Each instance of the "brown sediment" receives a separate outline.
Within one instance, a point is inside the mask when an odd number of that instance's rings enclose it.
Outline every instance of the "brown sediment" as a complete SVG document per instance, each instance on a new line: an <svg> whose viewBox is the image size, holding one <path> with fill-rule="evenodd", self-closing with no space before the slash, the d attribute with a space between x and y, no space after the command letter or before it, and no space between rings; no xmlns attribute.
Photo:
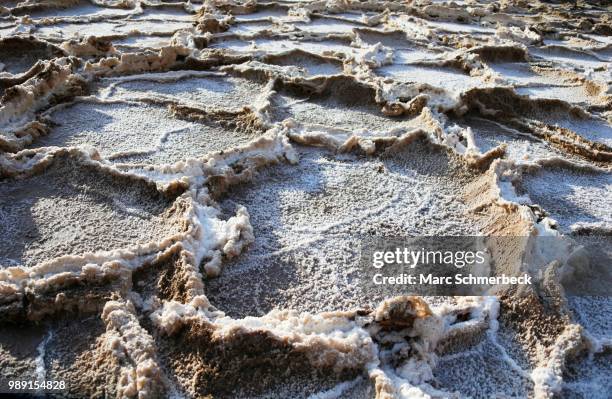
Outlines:
<svg viewBox="0 0 612 399"><path fill-rule="evenodd" d="M94 36L89 37L78 40L70 40L62 43L61 47L67 54L80 57L109 55L116 51L113 46L111 41L106 39L101 39Z"/></svg>
<svg viewBox="0 0 612 399"><path fill-rule="evenodd" d="M515 339L520 342L535 363L545 364L550 350L564 331L572 322L566 310L553 303L561 298L543 298L533 291L523 292L507 292L500 297L501 311L500 321L504 327L513 330L516 334Z"/></svg>
<svg viewBox="0 0 612 399"><path fill-rule="evenodd" d="M433 315L427 303L418 297L397 297L392 300L385 303L377 309L374 318L374 322L380 326L383 331L388 331L410 329L414 327L415 320Z"/></svg>
<svg viewBox="0 0 612 399"><path fill-rule="evenodd" d="M535 135L543 138L554 145L568 153L573 153L594 161L598 161L608 163L612 160L612 147L604 144L587 140L568 129L560 127L555 127L547 125L539 124L532 130Z"/></svg>
<svg viewBox="0 0 612 399"><path fill-rule="evenodd" d="M112 353L105 340L105 332L104 323L97 314L88 318L80 319L62 319L54 326L52 339L46 348L49 365L47 372L47 377L71 382L62 393L67 397L75 398L85 396L95 398L100 398L110 395L116 395L116 390L119 373L119 360Z"/></svg>
<svg viewBox="0 0 612 399"><path fill-rule="evenodd" d="M546 113L566 113L579 118L587 116L586 112L579 107L572 105L560 100L538 99L532 99L527 96L521 96L516 94L511 88L476 88L466 92L462 95L462 99L468 106L479 109L482 114L504 117L531 116L541 116Z"/></svg>
<svg viewBox="0 0 612 399"><path fill-rule="evenodd" d="M237 112L223 111L223 110L208 112L201 109L173 104L169 106L170 111L175 117L193 121L218 123L225 128L232 129L249 134L263 133L265 125L259 116L250 109L243 109Z"/></svg>
<svg viewBox="0 0 612 399"><path fill-rule="evenodd" d="M201 276L197 276L198 265L194 265L195 259L180 244L171 248L167 251L150 265L145 265L134 272L132 276L132 283L134 291L138 293L141 297L147 298L152 296L156 296L162 300L171 300L185 303L192 299L195 291L199 292L202 287Z"/></svg>
<svg viewBox="0 0 612 399"><path fill-rule="evenodd" d="M193 321L171 336L158 338L160 347L164 349L165 356L164 360L186 392L194 396L211 396L230 397L238 385L243 395L260 395L272 391L279 385L298 378L322 380L331 375L340 381L354 378L361 373L360 365L356 363L353 369L337 370L330 366L313 368L307 352L284 340L280 340L271 333L263 331L242 332L238 331L227 337L220 337L215 332L215 328L202 322ZM276 371L283 370L281 374Z"/></svg>
<svg viewBox="0 0 612 399"><path fill-rule="evenodd" d="M399 103L388 103L384 105L382 111L385 115L392 116L398 116L403 115L414 116L420 114L423 109L427 104L428 98L423 95L419 95L410 100L407 104Z"/></svg>
<svg viewBox="0 0 612 399"><path fill-rule="evenodd" d="M464 93L463 102L470 107L477 109L480 114L486 117L504 120L508 125L530 133L537 137L547 141L555 147L560 149L564 152L577 155L596 162L608 163L612 158L612 147L606 144L588 139L567 128L552 125L542 120L550 119L550 115L567 115L571 118L578 120L588 120L592 118L584 109L559 100L530 99L526 96L519 96L509 89L492 88L494 89L473 89Z"/></svg>
<svg viewBox="0 0 612 399"><path fill-rule="evenodd" d="M46 327L41 325L21 325L4 324L0 329L0 367L2 368L4 378L36 378L36 368L37 346L45 339Z"/></svg>
<svg viewBox="0 0 612 399"><path fill-rule="evenodd" d="M469 53L478 54L483 61L490 62L524 62L529 60L529 57L527 49L521 46L514 45L502 46L487 46L485 45L469 50Z"/></svg>

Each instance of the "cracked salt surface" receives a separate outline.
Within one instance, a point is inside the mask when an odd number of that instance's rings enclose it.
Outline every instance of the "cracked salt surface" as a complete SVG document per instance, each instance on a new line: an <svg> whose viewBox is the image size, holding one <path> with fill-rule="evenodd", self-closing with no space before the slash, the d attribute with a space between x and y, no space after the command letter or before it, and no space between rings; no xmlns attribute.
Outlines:
<svg viewBox="0 0 612 399"><path fill-rule="evenodd" d="M185 1L46 0L42 2L3 1L0 9L0 371L11 378L64 380L69 383L61 397L378 398L607 397L610 390L610 304L607 297L577 296L560 285L599 272L595 285L609 289L608 264L581 263L580 253L566 252L598 238L605 244L612 225L611 183L609 7L599 4L552 4L548 2L419 2ZM374 297L362 295L358 273L363 237L396 238L418 235L481 235L532 237L502 248L499 270L518 275L528 269L545 278L543 287L504 287L492 297ZM543 248L540 237L549 237L555 246Z"/></svg>
<svg viewBox="0 0 612 399"><path fill-rule="evenodd" d="M235 131L230 128L225 128L214 120L198 122L177 119L166 107L151 105L119 102L113 103L80 102L71 106L58 110L51 115L55 125L50 134L38 141L34 147L61 146L91 146L96 148L101 155L115 161L134 163L144 162L161 163L172 163L247 143L255 137L253 133Z"/></svg>
<svg viewBox="0 0 612 399"><path fill-rule="evenodd" d="M334 157L329 152L301 149L299 166L274 168L261 174L255 182L230 192L222 204L231 214L237 203L247 207L258 238L249 253L231 263L222 275L207 284L207 295L216 306L234 316L261 315L278 306L313 312L336 310L375 304L379 298L364 298L358 286L357 271L363 240L368 237L412 237L422 235L473 235L479 233L468 220L466 205L460 199L462 182L452 178L452 161L444 154L432 150L423 145L416 145L395 158L369 161L352 156ZM236 280L249 281L248 295L244 295L245 287Z"/></svg>
<svg viewBox="0 0 612 399"><path fill-rule="evenodd" d="M53 113L51 117L55 126L49 134L36 143L35 147L92 145L104 156L108 157L120 152L135 151L145 151L151 149L151 144L158 142L166 133L174 131L179 132L194 127L190 122L178 121L170 115L165 107L142 104L79 102L67 107L59 109Z"/></svg>

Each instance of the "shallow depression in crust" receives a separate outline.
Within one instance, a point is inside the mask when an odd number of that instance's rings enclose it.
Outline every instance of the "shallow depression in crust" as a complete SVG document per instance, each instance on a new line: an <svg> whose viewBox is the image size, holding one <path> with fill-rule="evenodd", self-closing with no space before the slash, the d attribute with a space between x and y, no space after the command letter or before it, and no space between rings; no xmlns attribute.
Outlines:
<svg viewBox="0 0 612 399"><path fill-rule="evenodd" d="M114 103L79 102L72 105L60 108L51 114L53 125L50 133L35 143L34 147L59 146L71 146L88 145L96 148L102 156L107 157L115 153L129 151L143 151L159 140L163 135L173 131L179 132L188 128L191 124L172 118L166 107L143 104L118 102Z"/></svg>
<svg viewBox="0 0 612 399"><path fill-rule="evenodd" d="M266 94L265 83L260 83L241 78L209 74L199 77L197 71L191 74L183 74L176 72L150 74L145 76L136 76L124 81L120 79L106 79L107 87L101 86L100 91L110 99L118 98L123 99L143 99L149 101L159 100L164 101L169 100L178 103L192 105L205 109L222 109L226 111L240 109L254 103L259 96Z"/></svg>
<svg viewBox="0 0 612 399"><path fill-rule="evenodd" d="M341 61L331 58L322 58L306 52L294 51L286 55L278 56L271 56L266 58L266 62L271 64L283 66L293 66L302 70L309 75L333 75L342 73L343 67Z"/></svg>
<svg viewBox="0 0 612 399"><path fill-rule="evenodd" d="M293 25L299 29L306 32L311 32L321 34L344 33L350 33L356 28L360 26L359 24L355 24L347 21L344 21L322 18L318 19L315 19L311 22L306 24L304 23L297 23Z"/></svg>
<svg viewBox="0 0 612 399"><path fill-rule="evenodd" d="M181 118L165 106L123 102L109 103L81 102L65 108L61 108L52 114L53 126L49 134L37 141L33 147L60 146L94 146L102 156L118 162L136 163L141 162L160 164L165 163L172 163L191 158L199 158L209 153L228 149L247 143L256 137L256 133L243 131L237 128L222 124L213 117L192 121L187 118Z"/></svg>
<svg viewBox="0 0 612 399"><path fill-rule="evenodd" d="M270 53L283 53L295 49L299 49L316 54L324 55L335 54L350 54L355 51L350 45L350 39L343 40L336 38L332 39L318 40L314 39L310 40L295 38L263 38L245 39L243 40L230 36L227 38L220 37L212 41L210 47L215 48L222 48L240 52L263 51Z"/></svg>
<svg viewBox="0 0 612 399"><path fill-rule="evenodd" d="M343 129L351 131L364 131L380 133L387 132L395 128L408 127L402 122L407 122L407 117L392 117L384 115L381 110L382 106L375 103L373 90L345 81L341 81L333 88L329 88L322 94L310 94L288 89L279 89L278 107L274 116L274 121L282 121L288 118L307 125L321 125L331 128ZM330 93L337 92L336 96Z"/></svg>
<svg viewBox="0 0 612 399"><path fill-rule="evenodd" d="M4 38L0 37L0 63L4 65L3 69L0 69L0 73L5 71L14 74L20 74L27 71L38 62L63 55L59 49L46 43L32 39L17 37L8 37Z"/></svg>
<svg viewBox="0 0 612 399"><path fill-rule="evenodd" d="M105 21L84 24L80 23L62 23L55 25L42 26L37 29L37 33L40 37L45 38L51 41L56 41L79 37L96 36L107 36L126 35L135 36L139 35L146 36L152 33L164 35L171 35L178 30L189 28L192 23L188 21L167 21L160 25L157 21L137 20L110 20L109 22Z"/></svg>
<svg viewBox="0 0 612 399"><path fill-rule="evenodd" d="M441 87L452 93L460 93L475 87L484 86L484 82L477 77L473 77L458 70L448 68L434 67L428 67L416 65L389 65L377 69L376 73L383 77L391 78L399 82L412 83L425 83L437 87Z"/></svg>
<svg viewBox="0 0 612 399"><path fill-rule="evenodd" d="M612 199L610 195L612 188L612 174L605 172L594 172L571 167L557 166L546 166L524 178L521 187L529 196L533 203L540 205L551 217L557 221L561 232L570 233L572 229L582 224L596 224L601 223L608 226L612 225Z"/></svg>
<svg viewBox="0 0 612 399"><path fill-rule="evenodd" d="M173 222L173 215L167 211L171 203L152 187L142 182L113 176L68 158L55 160L49 168L36 176L24 179L3 179L0 186L0 241L11 244L0 246L0 264L4 266L24 265L31 266L63 255L80 254L124 248L159 240L176 232L177 228Z"/></svg>
<svg viewBox="0 0 612 399"><path fill-rule="evenodd" d="M460 198L462 177L446 154L432 149L426 142L418 142L393 159L364 158L356 155L335 155L323 150L300 148L301 160L296 167L279 166L264 172L252 183L232 190L221 204L230 215L237 204L245 205L250 213L256 239L249 251L227 265L221 276L207 282L207 295L216 306L233 316L262 315L276 306L313 312L349 309L375 303L376 298L364 298L356 284L362 237L408 237L420 235L466 235L478 233L469 221L466 207Z"/></svg>
<svg viewBox="0 0 612 399"><path fill-rule="evenodd" d="M544 141L525 132L510 127L495 121L473 116L469 116L456 122L463 128L470 128L474 136L475 144L483 154L501 145L506 145L505 150L505 157L516 162L533 162L539 160L553 157L557 157L569 159L576 159L577 157L559 150Z"/></svg>

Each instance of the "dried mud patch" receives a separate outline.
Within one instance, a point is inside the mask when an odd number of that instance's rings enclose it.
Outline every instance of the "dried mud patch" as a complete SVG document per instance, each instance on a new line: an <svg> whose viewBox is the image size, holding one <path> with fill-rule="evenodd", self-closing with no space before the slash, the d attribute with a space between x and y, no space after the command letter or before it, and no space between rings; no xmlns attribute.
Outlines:
<svg viewBox="0 0 612 399"><path fill-rule="evenodd" d="M283 55L273 55L264 57L263 61L270 64L282 66L293 66L306 73L305 74L314 76L319 75L334 75L342 73L343 69L343 65L341 61L334 58L317 56L307 52L299 50L295 50Z"/></svg>
<svg viewBox="0 0 612 399"><path fill-rule="evenodd" d="M612 371L612 352L608 349L603 352L592 355L583 353L568 361L564 375L564 382L562 391L559 394L566 398L580 398L589 396L604 397L612 388L610 381L607 377Z"/></svg>
<svg viewBox="0 0 612 399"><path fill-rule="evenodd" d="M446 391L455 391L466 397L528 397L533 394L533 384L518 373L508 367L500 350L486 338L475 347L460 353L456 356L450 356L447 361L443 356L434 375L440 387ZM476 377L469 380L465 378L466 373Z"/></svg>
<svg viewBox="0 0 612 399"><path fill-rule="evenodd" d="M108 79L103 82L107 84L108 98L129 99L143 99L148 101L161 100L170 100L175 103L194 106L210 110L238 110L253 103L259 96L265 93L265 82L258 82L238 77L225 76L221 74L208 74L204 73L199 76L197 72L191 73L169 72L132 78L127 80L117 79ZM105 85L99 88L104 91Z"/></svg>

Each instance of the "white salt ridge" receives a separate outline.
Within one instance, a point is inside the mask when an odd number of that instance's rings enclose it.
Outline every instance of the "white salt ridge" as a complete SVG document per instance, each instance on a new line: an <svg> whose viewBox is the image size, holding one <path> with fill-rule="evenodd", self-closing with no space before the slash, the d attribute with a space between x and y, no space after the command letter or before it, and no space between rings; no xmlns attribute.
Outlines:
<svg viewBox="0 0 612 399"><path fill-rule="evenodd" d="M155 342L145 329L141 327L135 313L132 302L108 301L104 307L102 314L102 318L106 325L105 344L117 358L121 366L116 389L121 397L157 398L161 383L161 367L157 364Z"/></svg>
<svg viewBox="0 0 612 399"><path fill-rule="evenodd" d="M309 396L308 399L335 399L340 397L348 390L352 388L361 383L363 379L361 376L351 381L342 382L333 388L329 390L322 392L317 393Z"/></svg>
<svg viewBox="0 0 612 399"><path fill-rule="evenodd" d="M41 382L46 381L46 367L45 360L46 348L49 343L53 338L53 332L51 329L44 337L43 339L37 347L37 356L35 360L37 381Z"/></svg>

